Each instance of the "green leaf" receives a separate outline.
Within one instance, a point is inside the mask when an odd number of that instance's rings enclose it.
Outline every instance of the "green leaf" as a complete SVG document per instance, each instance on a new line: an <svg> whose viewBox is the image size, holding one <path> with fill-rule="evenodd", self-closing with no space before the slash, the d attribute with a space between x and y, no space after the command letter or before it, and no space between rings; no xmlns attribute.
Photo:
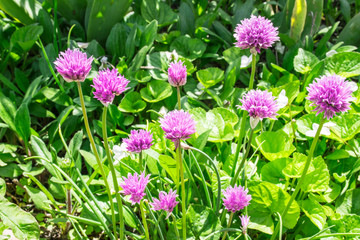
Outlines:
<svg viewBox="0 0 360 240"><path fill-rule="evenodd" d="M2 178L0 178L0 198L1 198L5 197L6 191L6 183L4 179Z"/></svg>
<svg viewBox="0 0 360 240"><path fill-rule="evenodd" d="M106 42L106 50L111 53L114 57L115 58L117 58L125 56L125 51L126 49L124 47L127 39L128 33L129 31L130 33L130 28L124 23L118 23L113 26L109 35Z"/></svg>
<svg viewBox="0 0 360 240"><path fill-rule="evenodd" d="M186 213L187 223L191 231L195 237L195 239L199 239L201 240L205 238L210 234L218 230L222 229L221 225L220 220L217 216L213 211L213 210L207 207L199 205L191 205ZM219 239L222 233L220 232L207 239L214 240Z"/></svg>
<svg viewBox="0 0 360 240"><path fill-rule="evenodd" d="M44 96L51 101L57 104L64 106L68 106L72 105L73 102L71 98L65 93L58 89L54 88L44 87L41 91Z"/></svg>
<svg viewBox="0 0 360 240"><path fill-rule="evenodd" d="M359 215L360 213L360 189L352 189L347 191L346 191L345 195L343 195L338 199L337 199L335 207L336 207L336 212L342 215L351 214L355 214Z"/></svg>
<svg viewBox="0 0 360 240"><path fill-rule="evenodd" d="M292 143L293 139L286 134L282 131L277 131L279 132L264 132L257 137L256 136L254 145L256 148L260 145L260 150L264 157L270 161L272 161L279 158L286 158L290 156L292 152L293 152L297 149L295 147Z"/></svg>
<svg viewBox="0 0 360 240"><path fill-rule="evenodd" d="M177 171L176 164L176 160L175 160L169 156L165 155L160 155L159 158L159 162L160 164L166 171L170 176L175 183L178 183L179 179L179 172Z"/></svg>
<svg viewBox="0 0 360 240"><path fill-rule="evenodd" d="M98 58L103 56L105 55L105 51L101 45L95 40L92 40L89 44L87 48L86 47L86 52L88 56L93 56L94 58Z"/></svg>
<svg viewBox="0 0 360 240"><path fill-rule="evenodd" d="M15 120L16 111L16 107L13 102L8 98L0 91L0 118L8 125L11 130L16 131Z"/></svg>
<svg viewBox="0 0 360 240"><path fill-rule="evenodd" d="M321 156L317 157L312 159L311 163L312 167L310 168L309 169L306 175L302 186L301 187L303 191L308 192L323 192L329 189L330 176L328 168Z"/></svg>
<svg viewBox="0 0 360 240"><path fill-rule="evenodd" d="M307 156L303 154L295 152L293 155L293 158L287 165L283 170L284 175L291 178L300 178L302 173L305 166L305 161L306 163ZM314 169L313 165L310 165L308 171L314 171Z"/></svg>
<svg viewBox="0 0 360 240"><path fill-rule="evenodd" d="M323 74L327 75L332 74L336 74L346 78L354 77L360 75L360 53L354 52L341 52L343 53L338 53L329 58L326 58L324 61L325 65Z"/></svg>
<svg viewBox="0 0 360 240"><path fill-rule="evenodd" d="M202 69L204 70L199 70L196 74L198 80L203 84L205 88L209 88L224 80L224 71L218 68L212 67L213 68Z"/></svg>
<svg viewBox="0 0 360 240"><path fill-rule="evenodd" d="M20 239L40 239L40 229L38 224L36 220L30 213L26 212L16 205L10 202L2 196L0 196L0 217L4 224L5 225L11 228L15 236Z"/></svg>
<svg viewBox="0 0 360 240"><path fill-rule="evenodd" d="M8 0L4 1L0 1L0 9L4 11L14 18L15 19L16 19L22 23L27 25L35 22L38 13L41 8L41 4L38 1L34 0L29 0L25 2L21 0Z"/></svg>
<svg viewBox="0 0 360 240"><path fill-rule="evenodd" d="M289 162L291 160L288 158L280 158L275 160L268 163L261 168L261 176L262 180L276 184L281 183L285 183L285 175L283 174L283 170Z"/></svg>
<svg viewBox="0 0 360 240"><path fill-rule="evenodd" d="M140 42L140 48L144 46L152 46L153 43L157 34L158 26L158 24L156 20L154 20L148 24L145 28L141 35Z"/></svg>
<svg viewBox="0 0 360 240"><path fill-rule="evenodd" d="M274 225L272 221L270 221L273 214L277 212L282 213L290 199L290 195L279 187L271 183L265 182L261 182L249 187L249 192L252 196L251 203L248 207L249 214L251 217L251 221L258 225L249 224L249 228L256 229L262 231L263 229L258 226L264 226L268 234L272 234L274 229ZM300 209L298 203L295 201L293 201L287 213L282 220L285 227L290 229L296 226L300 213Z"/></svg>
<svg viewBox="0 0 360 240"><path fill-rule="evenodd" d="M151 53L146 56L147 66L150 68L155 68L149 70L150 75L155 79L160 80L167 80L168 76L166 72L170 62L170 60L167 56L172 53L168 52L153 52L155 53Z"/></svg>
<svg viewBox="0 0 360 240"><path fill-rule="evenodd" d="M288 104L291 104L295 99L298 96L300 88L300 81L296 80L295 80L280 86L280 87L270 89L273 94L273 96L279 96L282 90L285 90L286 94L285 94L288 99ZM285 110L285 107L284 108Z"/></svg>
<svg viewBox="0 0 360 240"><path fill-rule="evenodd" d="M140 94L137 92L131 92L126 94L119 105L119 110L123 111L124 112L128 112L135 113L140 112L144 110L146 106L146 104L141 98Z"/></svg>
<svg viewBox="0 0 360 240"><path fill-rule="evenodd" d="M23 95L19 90L10 80L0 73L0 81L6 86L15 92L20 95ZM17 68L16 70L18 70Z"/></svg>
<svg viewBox="0 0 360 240"><path fill-rule="evenodd" d="M312 67L317 63L319 62L318 58L313 54L310 52L306 51L301 48L299 48L298 53L295 57L294 60L294 70L302 74L305 74L311 71Z"/></svg>
<svg viewBox="0 0 360 240"><path fill-rule="evenodd" d="M10 47L11 49L15 49L21 52L28 52L39 38L43 31L43 27L41 26L33 25L30 25L19 28L12 34L10 41Z"/></svg>
<svg viewBox="0 0 360 240"><path fill-rule="evenodd" d="M138 70L143 65L146 55L150 48L149 46L145 46L141 48L135 56L133 60L128 71L130 72L134 72Z"/></svg>
<svg viewBox="0 0 360 240"><path fill-rule="evenodd" d="M322 206L315 200L311 197L307 199L302 201L301 202L301 208L305 214L314 224L316 226L321 230L323 229L326 223L326 218L327 218L324 210Z"/></svg>
<svg viewBox="0 0 360 240"><path fill-rule="evenodd" d="M294 40L298 40L299 39L304 28L306 18L307 14L307 4L306 0L295 0L294 6L291 18L290 27L290 37L294 39Z"/></svg>
<svg viewBox="0 0 360 240"><path fill-rule="evenodd" d="M358 215L352 214L348 214L343 216L339 219L330 220L328 221L328 225L335 226L331 228L332 232L339 233L359 233L360 225L360 216ZM345 239L358 239L355 237L353 238L349 237Z"/></svg>
<svg viewBox="0 0 360 240"><path fill-rule="evenodd" d="M303 38L307 35L313 36L316 32L317 33L321 23L321 19L323 14L323 6L324 2L322 1L313 0L311 1L307 1L307 13L311 14L307 14L305 24L302 35Z"/></svg>
<svg viewBox="0 0 360 240"><path fill-rule="evenodd" d="M17 166L19 165L14 163L10 163L0 168L0 177L4 177L15 178L20 176L23 172L19 166Z"/></svg>
<svg viewBox="0 0 360 240"><path fill-rule="evenodd" d="M201 57L204 53L206 49L206 44L205 44L199 39L195 38L195 39L191 38L188 36L180 36L173 41L170 46L170 51L176 50L178 54L191 60L194 60Z"/></svg>
<svg viewBox="0 0 360 240"><path fill-rule="evenodd" d="M16 130L18 134L24 141L24 142L28 142L29 139L31 134L31 128L30 130L31 121L29 112L28 107L27 105L23 103L16 112L15 119Z"/></svg>
<svg viewBox="0 0 360 240"><path fill-rule="evenodd" d="M146 101L151 103L158 102L171 96L173 92L172 86L167 82L160 80L153 80L148 83L146 88L141 89L140 94L141 92L141 97Z"/></svg>
<svg viewBox="0 0 360 240"><path fill-rule="evenodd" d="M343 114L335 117L330 121L336 124L336 126L330 128L335 134L337 136L330 135L329 138L334 138L332 139L338 140L338 136L344 141L348 141L354 138L354 136L360 132L360 115L358 114L354 114L346 113L348 114Z"/></svg>
<svg viewBox="0 0 360 240"><path fill-rule="evenodd" d="M155 0L149 0L145 1L141 1L141 16L149 23L153 21L153 20L157 20L159 27L161 27L169 25L177 21L178 17L176 13L164 2Z"/></svg>
<svg viewBox="0 0 360 240"><path fill-rule="evenodd" d="M357 33L360 31L360 13L358 13L348 22L340 33L337 42L344 42L345 45L353 45L359 47L360 47L360 40Z"/></svg>
<svg viewBox="0 0 360 240"><path fill-rule="evenodd" d="M216 108L211 110L207 112L201 108L195 108L188 111L193 115L193 119L196 121L196 133L200 135L201 134L209 130L211 130L208 141L213 142L223 142L232 140L234 137L234 131L233 126L238 122L238 118L236 114L228 109L222 108Z"/></svg>
<svg viewBox="0 0 360 240"><path fill-rule="evenodd" d="M49 200L45 194L46 193L44 193L38 189L28 186L24 186L27 192L37 208L43 210L47 211L50 209L51 209L49 202Z"/></svg>

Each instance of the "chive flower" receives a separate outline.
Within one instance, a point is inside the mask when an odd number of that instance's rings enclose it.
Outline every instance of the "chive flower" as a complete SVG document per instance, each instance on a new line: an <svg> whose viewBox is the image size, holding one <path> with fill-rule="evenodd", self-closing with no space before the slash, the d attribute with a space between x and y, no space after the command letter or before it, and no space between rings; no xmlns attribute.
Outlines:
<svg viewBox="0 0 360 240"><path fill-rule="evenodd" d="M273 26L271 21L261 16L256 16L252 15L251 18L242 20L240 24L237 25L234 36L236 40L235 46L236 46L242 49L248 49L246 48L255 49L259 54L261 49L266 49L270 47L274 42L279 40L277 28Z"/></svg>
<svg viewBox="0 0 360 240"><path fill-rule="evenodd" d="M176 201L176 197L179 196L176 194L176 190L174 191L172 189L167 193L163 191L162 190L159 194L159 199L153 198L153 203L150 203L150 205L154 208L152 209L156 211L163 210L167 212L167 219L171 214L172 212L175 207L179 202Z"/></svg>
<svg viewBox="0 0 360 240"><path fill-rule="evenodd" d="M189 113L184 111L185 110L173 110L165 115L164 117L159 120L162 129L164 130L166 138L173 141L174 142L176 147L179 145L181 139L182 140L189 139L191 134L195 133L195 121L194 121Z"/></svg>
<svg viewBox="0 0 360 240"><path fill-rule="evenodd" d="M148 131L142 129L140 130L131 130L131 134L130 134L129 138L123 140L123 141L126 145L127 151L132 152L139 153L143 150L149 149L153 144L152 145L153 138L152 133L151 133Z"/></svg>
<svg viewBox="0 0 360 240"><path fill-rule="evenodd" d="M129 82L125 77L120 74L119 74L117 69L108 69L104 70L100 70L98 74L93 80L93 85L90 85L95 88L94 97L100 101L104 106L107 106L112 103L115 97L115 96L119 95L128 89L127 86Z"/></svg>
<svg viewBox="0 0 360 240"><path fill-rule="evenodd" d="M234 213L237 211L241 210L246 206L248 206L251 199L251 195L248 195L248 189L244 190L245 189L241 186L237 186L235 185L234 187L230 186L225 190L223 192L224 196L223 200L225 208L229 211L233 212Z"/></svg>
<svg viewBox="0 0 360 240"><path fill-rule="evenodd" d="M307 87L308 95L307 99L311 101L311 106L316 106L315 110L317 115L324 112L324 117L330 119L339 112L347 112L350 108L351 102L355 99L351 95L354 90L352 83L348 81L345 81L345 78L335 74L330 76L321 76L320 78L316 78L312 84Z"/></svg>
<svg viewBox="0 0 360 240"><path fill-rule="evenodd" d="M187 80L187 71L186 67L182 61L180 60L181 61L169 63L171 64L170 65L168 69L168 80L171 86L177 87L185 85Z"/></svg>
<svg viewBox="0 0 360 240"><path fill-rule="evenodd" d="M246 215L244 215L240 216L240 217L242 228L243 234L245 234L249 223L250 221L250 217Z"/></svg>
<svg viewBox="0 0 360 240"><path fill-rule="evenodd" d="M139 203L146 194L144 192L146 187L149 182L149 179L150 175L145 176L144 172L139 175L135 172L132 176L130 172L127 177L123 177L123 183L120 184L123 190L120 192L126 195L131 195L130 200L133 206L135 203Z"/></svg>
<svg viewBox="0 0 360 240"><path fill-rule="evenodd" d="M54 63L55 67L60 74L64 79L65 81L70 82L76 81L81 82L85 80L91 69L91 65L93 60L92 56L88 58L86 54L77 49L72 50L68 49L64 52L60 52L58 57Z"/></svg>

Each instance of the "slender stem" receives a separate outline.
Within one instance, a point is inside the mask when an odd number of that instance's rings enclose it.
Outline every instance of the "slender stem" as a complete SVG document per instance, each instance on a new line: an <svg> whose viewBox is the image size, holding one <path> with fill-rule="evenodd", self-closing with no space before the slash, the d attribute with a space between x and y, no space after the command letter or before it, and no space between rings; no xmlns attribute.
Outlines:
<svg viewBox="0 0 360 240"><path fill-rule="evenodd" d="M147 240L150 240L149 235L148 227L147 224L145 214L145 212L143 208L144 207L143 204L143 200L141 200L140 203L140 207L141 215L143 223L145 230L145 235Z"/></svg>
<svg viewBox="0 0 360 240"><path fill-rule="evenodd" d="M57 10L57 0L53 0L54 14L54 21L53 38L53 45L55 49L56 54L58 54L58 46L57 35L58 27Z"/></svg>
<svg viewBox="0 0 360 240"><path fill-rule="evenodd" d="M239 167L237 170L237 171L234 177L231 182L232 187L233 186L235 185L238 178L243 167L250 150L251 143L254 130L255 129L251 129L251 130L248 143L245 153L245 155L243 157Z"/></svg>
<svg viewBox="0 0 360 240"><path fill-rule="evenodd" d="M185 190L184 173L183 164L181 154L181 147L180 140L179 140L177 148L177 153L180 169L181 180L182 202L182 222L183 240L186 240L186 201Z"/></svg>
<svg viewBox="0 0 360 240"><path fill-rule="evenodd" d="M177 94L178 106L178 110L181 110L181 99L180 88L181 87L177 86Z"/></svg>
<svg viewBox="0 0 360 240"><path fill-rule="evenodd" d="M230 224L231 225L234 213L232 212L231 212L227 226L227 228L230 228ZM227 235L227 231L225 231L223 236L222 239L223 240L225 240Z"/></svg>
<svg viewBox="0 0 360 240"><path fill-rule="evenodd" d="M107 157L112 178L115 191L116 200L117 200L119 218L120 222L120 239L124 239L124 222L123 211L122 200L120 194L119 185L118 183L116 174L113 163L108 142L107 133L107 126L106 122L107 114L107 107L105 106L103 111L102 126L104 145L106 152ZM115 225L116 227L115 221L113 225ZM113 214L114 216L115 218L115 214Z"/></svg>
<svg viewBox="0 0 360 240"><path fill-rule="evenodd" d="M295 124L292 117L291 108L291 104L289 104L289 111L290 121L294 136L295 144L296 146L297 144L296 136L295 134L296 132L294 124Z"/></svg>
<svg viewBox="0 0 360 240"><path fill-rule="evenodd" d="M232 170L231 177L233 177L235 172L238 159L242 141L245 135L246 130L245 129L248 113L247 111L243 111L242 120L241 118L240 128L235 155L234 162ZM253 89L255 73L256 71L256 54L252 54L252 66L250 79L249 84L249 90Z"/></svg>
<svg viewBox="0 0 360 240"><path fill-rule="evenodd" d="M178 240L180 239L179 232L177 227L177 223L176 218L174 214L171 214L173 218L173 221L175 232L177 239Z"/></svg>
<svg viewBox="0 0 360 240"><path fill-rule="evenodd" d="M143 162L142 151L140 151L139 155L139 159L140 171L142 171L140 172L145 171L145 169L143 165Z"/></svg>
<svg viewBox="0 0 360 240"><path fill-rule="evenodd" d="M71 195L71 188L70 186L67 190L66 198L67 208L67 213L68 215L72 215L72 210ZM70 227L70 222L67 222L66 231L68 231Z"/></svg>
<svg viewBox="0 0 360 240"><path fill-rule="evenodd" d="M325 121L325 118L322 118L320 122L319 127L317 131L311 146L306 163L301 176L299 180L293 193L292 194L290 199L287 205L281 215L283 219L285 215L286 217L287 212L289 209L296 196L300 190L302 184L305 179L306 174L309 168L318 139L320 135L320 133ZM279 230L280 226L279 221L273 234L271 240L273 240L276 238L278 230Z"/></svg>

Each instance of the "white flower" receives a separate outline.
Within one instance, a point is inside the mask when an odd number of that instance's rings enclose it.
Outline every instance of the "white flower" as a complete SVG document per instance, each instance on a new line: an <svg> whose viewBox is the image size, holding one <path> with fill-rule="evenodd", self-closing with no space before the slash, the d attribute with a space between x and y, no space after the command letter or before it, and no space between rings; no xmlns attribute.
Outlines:
<svg viewBox="0 0 360 240"><path fill-rule="evenodd" d="M358 90L358 85L354 82L347 82L348 85L354 93L356 91Z"/></svg>
<svg viewBox="0 0 360 240"><path fill-rule="evenodd" d="M330 57L337 53L337 51L333 50L331 50L326 53L326 57Z"/></svg>
<svg viewBox="0 0 360 240"><path fill-rule="evenodd" d="M321 130L320 135L330 136L329 135L331 134L330 129L330 127L332 127L336 126L336 124L332 122L328 122L324 124ZM315 123L313 123L312 127L313 129L306 132L305 135L309 137L315 137L317 131L319 127L319 124Z"/></svg>
<svg viewBox="0 0 360 240"><path fill-rule="evenodd" d="M288 97L286 96L286 92L284 88L280 93L277 100L276 101L277 104L279 108L280 109L284 107L288 104Z"/></svg>
<svg viewBox="0 0 360 240"><path fill-rule="evenodd" d="M248 67L251 63L252 61L252 57L253 55L248 56L244 55L242 56L241 57L241 63L240 68L244 68Z"/></svg>
<svg viewBox="0 0 360 240"><path fill-rule="evenodd" d="M284 47L280 42L277 42L275 47L276 51L277 51L281 54L283 54L285 49L285 45Z"/></svg>
<svg viewBox="0 0 360 240"><path fill-rule="evenodd" d="M258 117L252 118L254 117L250 117L250 124L252 129L254 129L256 127L260 120L260 118Z"/></svg>
<svg viewBox="0 0 360 240"><path fill-rule="evenodd" d="M114 157L113 157L115 161L114 160L114 165L115 165L122 159L129 156L130 155L128 151L127 152L127 147L126 143L122 143L119 147L119 145L115 145L113 148Z"/></svg>

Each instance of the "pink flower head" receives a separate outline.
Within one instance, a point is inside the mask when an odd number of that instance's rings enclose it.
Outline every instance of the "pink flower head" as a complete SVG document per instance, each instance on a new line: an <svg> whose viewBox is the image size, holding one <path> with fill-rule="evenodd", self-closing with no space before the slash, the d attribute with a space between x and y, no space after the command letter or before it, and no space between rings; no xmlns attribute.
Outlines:
<svg viewBox="0 0 360 240"><path fill-rule="evenodd" d="M194 121L189 113L182 110L173 110L165 115L164 117L159 120L161 127L165 132L165 137L168 139L172 140L175 144L176 148L180 142L180 140L184 140L189 138L191 134L195 133L195 121Z"/></svg>
<svg viewBox="0 0 360 240"><path fill-rule="evenodd" d="M174 191L171 189L168 194L167 192L161 191L159 194L159 199L153 198L153 203L151 203L149 204L153 206L153 210L163 210L167 212L169 217L174 208L179 202L176 201L176 197L179 196L176 194L176 190Z"/></svg>
<svg viewBox="0 0 360 240"><path fill-rule="evenodd" d="M249 201L251 200L251 195L247 195L248 191L248 189L244 190L244 188L240 186L233 186L235 187L230 186L224 191L223 192L225 198L223 198L225 208L229 211L234 212L238 211L249 205Z"/></svg>
<svg viewBox="0 0 360 240"><path fill-rule="evenodd" d="M312 103L311 106L317 106L313 111L317 111L316 115L324 111L324 116L328 119L332 118L336 113L341 112L345 112L350 109L351 101L355 99L351 95L354 90L351 86L350 82L346 81L344 77L335 74L330 76L323 76L314 80L314 82L307 87L309 93L307 99L313 102Z"/></svg>
<svg viewBox="0 0 360 240"><path fill-rule="evenodd" d="M136 173L135 172L132 176L129 172L127 178L123 177L123 183L119 185L124 189L120 192L126 195L131 195L130 200L132 201L132 205L136 203L139 203L146 194L144 193L147 183L148 185L150 174L145 177L145 173L143 172L140 176Z"/></svg>
<svg viewBox="0 0 360 240"><path fill-rule="evenodd" d="M255 48L260 54L260 49L266 49L271 46L274 42L279 40L277 28L273 26L271 21L261 16L256 16L252 15L250 19L245 19L240 22L242 23L237 25L234 36L237 42L235 44L239 48L244 49L250 48L251 49Z"/></svg>
<svg viewBox="0 0 360 240"><path fill-rule="evenodd" d="M94 57L87 58L86 54L77 49L72 50L68 49L64 52L60 52L58 57L54 63L57 70L61 75L65 81L70 82L77 81L82 82L85 80L91 69L91 65Z"/></svg>
<svg viewBox="0 0 360 240"><path fill-rule="evenodd" d="M123 140L123 141L126 145L127 151L132 152L140 153L143 150L149 149L153 144L152 143L153 140L152 133L149 132L145 130L141 129L142 130L131 130L131 134L129 137L129 138Z"/></svg>
<svg viewBox="0 0 360 240"><path fill-rule="evenodd" d="M241 223L243 232L245 234L246 231L249 223L250 221L250 217L246 215L241 215L243 216L240 216Z"/></svg>
<svg viewBox="0 0 360 240"><path fill-rule="evenodd" d="M279 109L274 96L272 96L272 93L266 91L256 90L250 90L240 101L242 104L242 106L237 105L237 107L247 111L249 112L250 117L257 118L261 120L264 118L272 118L274 119L278 114L276 113Z"/></svg>
<svg viewBox="0 0 360 240"><path fill-rule="evenodd" d="M95 88L94 96L106 106L107 106L112 103L115 97L115 96L119 95L129 88L125 87L128 85L129 81L124 77L120 74L119 74L117 69L107 69L105 70L99 71L98 75L93 79L93 83L95 83L91 86Z"/></svg>
<svg viewBox="0 0 360 240"><path fill-rule="evenodd" d="M175 87L182 86L186 84L187 78L187 71L186 67L182 61L180 60L181 61L169 63L171 64L170 65L168 69L168 80L171 85Z"/></svg>

